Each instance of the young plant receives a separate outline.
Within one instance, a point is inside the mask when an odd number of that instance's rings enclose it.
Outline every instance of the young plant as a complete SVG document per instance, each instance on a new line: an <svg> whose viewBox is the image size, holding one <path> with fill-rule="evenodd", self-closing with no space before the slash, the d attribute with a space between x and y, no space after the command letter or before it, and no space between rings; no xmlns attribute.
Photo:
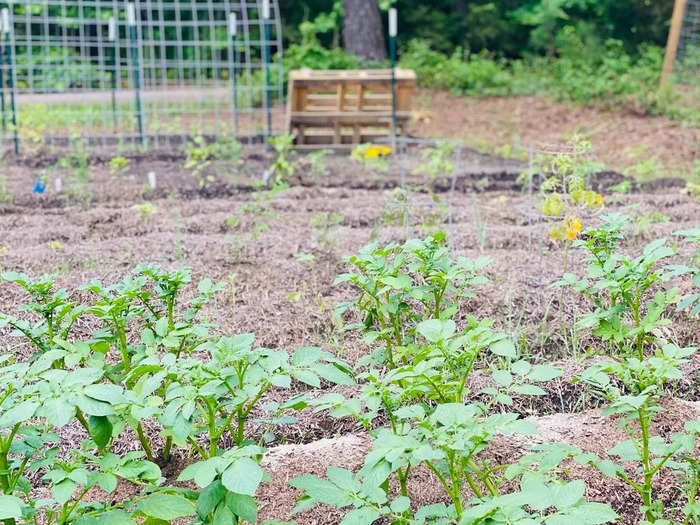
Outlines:
<svg viewBox="0 0 700 525"><path fill-rule="evenodd" d="M453 261L445 242L445 233L438 233L424 239L412 239L401 245L391 244L381 248L376 244L367 245L355 256L351 256L346 261L356 268L355 273L342 274L335 279L336 284L348 282L361 292L355 301L340 304L335 312L341 314L351 307L356 309L360 319L358 323L349 325L346 329L358 329L364 332L365 341L379 344L373 352L374 357L391 367L410 359L410 346L415 337L417 324L426 318L449 319L457 312L459 300L474 296L471 287L487 282L478 272L488 264L488 259L483 258L473 261L463 257Z"/></svg>
<svg viewBox="0 0 700 525"><path fill-rule="evenodd" d="M138 213L141 221L143 222L147 221L150 216L155 212L156 209L151 202L146 202L146 203L134 205L132 207L133 210Z"/></svg>
<svg viewBox="0 0 700 525"><path fill-rule="evenodd" d="M674 253L664 239L653 241L646 246L640 256L634 257L618 252L618 246L623 236L623 229L629 222L629 218L620 214L611 214L603 217L603 225L586 230L583 239L575 241L572 246L586 249L589 254L586 260L588 278L580 278L568 272L556 285L570 287L588 297L595 307L594 311L581 317L578 328L592 328L593 334L618 355L627 356L632 354L643 360L648 346L654 344L656 329L669 323L662 315L676 301L678 289L652 291L652 286L664 279L667 272L659 265Z"/></svg>
<svg viewBox="0 0 700 525"><path fill-rule="evenodd" d="M688 275L692 279L692 283L695 289L689 294L683 297L678 304L677 311L688 311L689 315L696 317L700 315L700 227L688 230L678 231L674 235L683 238L688 242L692 243L697 247L697 251L691 257L690 263L694 266L678 265L669 267L670 272L669 276Z"/></svg>
<svg viewBox="0 0 700 525"><path fill-rule="evenodd" d="M592 366L581 376L581 380L591 385L609 404L602 413L617 416L629 439L610 449L606 459L592 458L587 461L611 477L621 479L640 495L645 523L668 523L663 503L655 497L654 479L663 468L682 476L694 472L695 465L684 460L694 449L699 424L692 422L686 424L686 433L677 434L668 440L653 435L654 417L662 410L660 403L665 383L683 378L679 367L695 353L695 348L682 348L658 337L658 328L670 323L662 316L676 302L677 289L653 291L653 286L668 279L674 273L659 265L674 253L661 238L647 245L640 256L634 258L617 251L629 218L618 214L603 217L604 223L599 227L585 231L585 238L573 244L588 250L588 280L567 273L558 284L570 286L590 298L595 306L595 311L582 317L581 326L591 328L601 341L615 349L615 361L603 361ZM624 465L631 462L639 467L629 472ZM696 488L689 497L689 509L694 500ZM685 523L690 523L691 515L687 513Z"/></svg>
<svg viewBox="0 0 700 525"><path fill-rule="evenodd" d="M598 209L603 206L603 199L601 195L587 188L590 176L600 167L590 159L591 144L579 137L574 137L569 145L570 153L538 154L533 165L538 167L540 180L540 211L545 216L559 219L550 227L549 236L551 240L566 243L567 250L573 240L578 237L582 229L580 216L584 211ZM536 173L527 171L522 175L531 179Z"/></svg>
<svg viewBox="0 0 700 525"><path fill-rule="evenodd" d="M329 172L325 160L327 156L333 153L333 150L327 149L322 149L310 152L306 157L305 162L309 167L311 178L318 179L328 176Z"/></svg>
<svg viewBox="0 0 700 525"><path fill-rule="evenodd" d="M337 467L328 468L328 480L309 475L292 479L290 484L304 492L294 513L322 503L348 510L343 522L371 523L381 518L397 524L443 523L447 524L496 523L605 523L617 517L608 506L584 501L582 481L565 483L553 477L526 471L521 477L521 492L508 494L503 490L505 466L493 461L486 451L497 434L534 433L534 427L514 413L493 412L494 405L512 405L511 394L541 395L545 392L535 383L555 378L561 371L545 365L534 366L518 358L514 344L502 333L491 330L492 321L468 316L461 330L455 321L458 299L464 296L464 288L475 279L472 263L453 264L439 246L439 239L411 240L401 251L389 246L385 254L373 247L357 261L364 271L371 267L384 275L376 279L383 283L382 292L374 293L376 282L362 275L342 278L355 283L366 297L370 312L388 315L389 324L410 336L401 336L402 346L394 346L395 367L388 369L371 360L359 378L365 382L360 395L346 400L341 394L328 394L314 402L317 410L330 410L333 417L354 416L372 435L373 445L358 474ZM433 473L450 505L435 503L415 509L409 496L408 483L415 470L422 466ZM478 401L470 400L471 384L469 380L477 362L488 355L501 363L492 370L493 386L480 390ZM369 322L358 326L369 343L383 336ZM373 430L380 413L389 426ZM399 273L405 266L411 273ZM414 285L411 276L419 277ZM395 294L397 288L406 295Z"/></svg>
<svg viewBox="0 0 700 525"><path fill-rule="evenodd" d="M337 237L341 229L341 225L344 218L342 215L334 212L318 212L310 221L314 243L322 249L331 250L337 245Z"/></svg>
<svg viewBox="0 0 700 525"><path fill-rule="evenodd" d="M39 321L33 322L7 314L0 313L0 327L9 326L14 329L11 335L25 337L34 347L36 353L44 353L54 348L57 339L67 340L76 321L86 310L84 306L76 304L69 299L66 289L55 290L54 276L46 275L34 280L24 273L7 272L0 275L2 280L16 284L24 290L31 298L31 302L24 304L19 310L32 312Z"/></svg>
<svg viewBox="0 0 700 525"><path fill-rule="evenodd" d="M269 138L269 142L275 151L276 157L273 163L270 167L269 173L273 181L276 186L284 185L288 179L293 176L296 168L296 162L289 157L295 152L293 146L295 138L293 134L284 134L278 136Z"/></svg>
<svg viewBox="0 0 700 525"><path fill-rule="evenodd" d="M7 204L11 205L14 201L14 194L10 192L9 187L7 181L7 177L4 175L0 175L0 204Z"/></svg>
<svg viewBox="0 0 700 525"><path fill-rule="evenodd" d="M629 439L618 444L607 452L608 458L589 462L609 476L620 479L626 483L641 496L642 504L640 511L648 523L670 523L666 519L667 515L662 501L655 497L654 479L663 470L667 470L679 477L694 472L695 464L686 462L685 457L693 455L700 430L700 421L690 421L685 424L686 433L676 433L668 439L653 435L653 418L663 410L660 404L664 383L682 378L680 368L695 352L696 348L681 348L674 344L658 340L658 348L653 356L644 358L630 357L618 362L600 363L591 367L582 375L581 380L591 384L609 403L602 414L616 416ZM698 517L697 509L690 509L693 513L686 513L685 525L693 516ZM693 504L697 488L689 492L689 506ZM638 468L629 471L624 467L630 462ZM614 383L621 383L625 388L621 389Z"/></svg>
<svg viewBox="0 0 700 525"><path fill-rule="evenodd" d="M128 158L118 156L112 158L109 162L109 171L111 175L115 176L120 177L124 175L128 172L130 162Z"/></svg>
<svg viewBox="0 0 700 525"><path fill-rule="evenodd" d="M433 181L444 175L451 176L455 169L453 158L458 145L451 141L441 140L436 142L436 146L425 148L421 151L421 155L426 162L414 170L413 174L419 175L422 174L426 175Z"/></svg>
<svg viewBox="0 0 700 525"><path fill-rule="evenodd" d="M186 149L187 157L185 164L185 169L191 169L200 189L204 187L208 184L213 183L216 179L214 175L208 171L213 158L214 147L214 143L207 143L203 136L198 135L189 142Z"/></svg>

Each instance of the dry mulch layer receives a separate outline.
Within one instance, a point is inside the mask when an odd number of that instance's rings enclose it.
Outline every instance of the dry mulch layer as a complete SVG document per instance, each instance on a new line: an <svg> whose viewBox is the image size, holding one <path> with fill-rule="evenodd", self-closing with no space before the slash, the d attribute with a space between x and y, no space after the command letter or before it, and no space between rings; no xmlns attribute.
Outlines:
<svg viewBox="0 0 700 525"><path fill-rule="evenodd" d="M327 175L312 175L308 169L297 170L289 188L276 192L260 191L259 179L270 161L265 152L248 152L236 166L214 165L216 180L202 188L185 167L180 153L132 157L126 174L110 175L105 157L90 165L91 181L82 185L71 182L70 173L48 172L49 184L43 196L30 194L34 179L56 159L40 155L18 162L6 162L5 172L13 201L0 205L0 268L33 274L56 273L58 285L71 291L92 278L114 283L140 262L153 262L167 268L191 266L194 282L205 276L230 284L207 309L206 316L220 325L224 333L256 332L258 345L291 349L309 345L321 345L352 364L368 350L354 333L340 333L333 311L336 304L354 297L349 286L333 286L334 277L348 269L342 259L371 241L385 243L448 228L455 256L490 257L489 284L477 289L477 296L461 304L462 313L494 318L496 327L509 333L529 359L561 365L565 375L546 385L547 395L535 400L515 398L515 410L537 423L540 441L563 441L601 453L623 438L614 420L601 418L596 397L572 380L601 352L590 333L572 330L573 321L591 307L582 299L550 287L560 276L565 266L580 274L582 254L572 250L564 261L561 250L547 240L548 226L540 220L534 197L523 193L517 179L523 164L466 151L451 195L449 180L418 181L438 199L452 201L452 224L441 209L415 207L407 227L388 207L400 182L393 164L386 174L371 174L344 157L329 157ZM259 491L262 518L284 517L300 494L285 483L289 478L306 472L322 475L330 464L358 469L370 442L353 422L302 411L299 422L276 432L281 442L274 444L263 462L274 478ZM618 173L606 172L595 176L592 185L607 194L604 212L620 211L634 218L624 249L636 253L650 240L663 237L673 240L673 232L700 224L700 205L680 191L685 182L673 178L633 187L629 194L611 194L605 189L624 180ZM657 425L657 432L679 431L686 420L700 416L697 358L687 366ZM571 475L586 478L589 498L610 503L624 516L634 516L639 505L626 488L591 471L572 468ZM679 314L663 335L685 346L700 343L698 324ZM418 472L410 488L418 502L438 501L440 494L429 472ZM501 461L521 456L534 441L503 437L496 447ZM338 524L340 513L320 507L297 517L300 524ZM14 313L26 298L14 286L0 285L0 311ZM22 354L28 350L0 331L0 349ZM77 333L89 335L94 327L89 318L80 320ZM473 392L487 385L489 377L475 374ZM691 247L678 245L678 261L691 255ZM80 429L66 428L64 437L80 440ZM158 173L155 190L146 183L149 170ZM64 190L57 194L51 181L62 175ZM600 212L583 218L585 224L596 224ZM289 393L272 391L267 398L280 400ZM669 484L663 494L671 500L677 487Z"/></svg>

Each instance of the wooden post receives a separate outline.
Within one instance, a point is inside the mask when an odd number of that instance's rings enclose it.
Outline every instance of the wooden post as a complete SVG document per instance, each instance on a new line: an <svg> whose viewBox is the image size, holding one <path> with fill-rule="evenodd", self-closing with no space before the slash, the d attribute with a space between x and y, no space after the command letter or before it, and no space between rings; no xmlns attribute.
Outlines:
<svg viewBox="0 0 700 525"><path fill-rule="evenodd" d="M683 21L687 0L675 0L675 3L668 38L662 72L660 80L660 86L666 85L672 73L677 54Z"/></svg>

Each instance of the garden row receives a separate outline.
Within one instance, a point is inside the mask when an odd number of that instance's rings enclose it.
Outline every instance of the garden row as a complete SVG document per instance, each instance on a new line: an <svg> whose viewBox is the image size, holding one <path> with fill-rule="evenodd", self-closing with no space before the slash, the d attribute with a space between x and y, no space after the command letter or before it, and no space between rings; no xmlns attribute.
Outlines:
<svg viewBox="0 0 700 525"><path fill-rule="evenodd" d="M302 474L289 482L301 492L297 513L320 503L344 509L344 524L370 524L381 518L394 523L499 523L594 524L614 521L618 515L606 504L586 501L584 480L569 478L565 467L571 460L624 482L641 497L641 523L693 523L700 515L697 443L700 421L685 421L685 432L663 437L654 429L665 387L682 378L679 367L695 353L664 336L669 314L676 310L695 317L700 311L700 253L682 266L665 263L674 252L663 239L650 243L637 258L619 251L627 218L613 213L570 244L588 253L586 277L567 274L556 284L589 297L592 311L578 320L579 329L590 329L599 342L597 351L605 356L579 377L607 402L604 414L617 418L629 437L600 457L565 444L538 445L529 453L503 465L491 459L497 436L537 432L532 422L508 410L515 396L542 396L542 384L562 374L557 368L523 359L516 345L487 318L461 314L460 303L476 295L488 259L453 258L442 233L387 246L369 245L347 261L351 271L338 277L335 283L355 289L355 301L338 305L337 313L348 322L343 330L360 333L368 353L352 367L321 348L303 347L293 352L255 347L253 334L227 336L203 314L205 305L225 286L203 278L192 301L182 299L192 282L188 269L168 271L142 264L116 284L89 281L78 291L55 290L54 279L8 272L2 278L23 288L30 298L17 315L0 315L0 321L22 344L2 359L0 371L0 518L4 523L157 524L184 518L199 523L256 523L256 492L269 478L260 464L267 447L302 408L356 420L372 437L372 447L358 473L330 466L326 479ZM417 509L408 487L413 474L428 468L443 496ZM683 491L669 507L658 498L656 480L663 473L678 479ZM480 391L470 391L470 375L487 370L494 383ZM162 475L176 454L187 458L187 466L172 477ZM82 426L83 442L66 442L61 431L71 425ZM669 285L679 279L692 279L696 290L689 294ZM323 392L331 385L357 385L352 395ZM679 238L700 244L699 230L679 232ZM88 318L96 327L88 337L76 328ZM124 440L138 443L138 450L122 453ZM271 401L266 393L294 392Z"/></svg>

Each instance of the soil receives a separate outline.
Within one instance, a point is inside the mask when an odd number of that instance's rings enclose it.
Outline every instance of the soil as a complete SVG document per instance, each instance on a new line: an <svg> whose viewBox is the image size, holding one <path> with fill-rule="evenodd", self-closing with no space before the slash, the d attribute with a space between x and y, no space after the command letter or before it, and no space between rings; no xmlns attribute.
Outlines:
<svg viewBox="0 0 700 525"><path fill-rule="evenodd" d="M124 174L109 174L108 158L92 159L89 182L79 185L73 173L52 168L57 157L45 154L4 163L8 194L14 195L0 204L0 268L33 274L56 273L58 284L74 294L80 284L94 278L113 283L142 261L170 268L191 266L194 283L204 276L230 284L204 313L227 333L256 332L258 345L291 349L319 344L352 364L368 350L354 333L341 333L332 312L336 304L354 297L350 286L333 286L334 277L347 269L342 259L373 240L384 243L447 227L455 256L490 257L489 283L461 305L461 313L493 318L497 328L508 332L532 360L560 365L562 377L545 385L547 396L515 399L514 410L533 419L540 430L539 441L565 441L600 454L623 438L613 419L600 417L599 400L580 384L571 382L602 350L588 332L572 330L573 321L591 308L582 298L549 287L565 269L582 273L582 254L573 250L565 260L561 249L547 240L548 225L539 218L534 197L523 192L518 177L525 164L466 149L458 169L454 193L450 193L451 180L423 180L409 173L420 161L416 152L404 160L408 182L416 185L415 200L452 202L451 224L442 208L415 206L407 227L388 204L401 184L399 166L392 162L387 173L373 175L346 157L328 157L326 174L312 174L308 165L296 171L289 188L278 192L259 192L262 175L270 164L269 153L251 148L234 167L220 161L207 168L216 178L202 187L185 167L181 151L135 156ZM303 472L323 475L329 464L358 469L370 441L352 422L306 411L300 413L298 423L280 428L263 463L274 479L259 490L262 518L285 518L299 494L285 482ZM597 173L591 184L605 193L605 210L583 216L584 226L597 223L600 213L621 211L635 218L623 248L635 254L650 240L665 236L679 251L673 262L687 261L693 250L675 242L673 232L700 225L700 205L681 192L685 182L675 177L632 186L626 195L606 190L625 179L616 171ZM654 431L665 435L681 429L682 422L700 416L699 356L685 366L683 379L675 384ZM434 122L421 124L421 132L461 135L465 126L487 133L500 123L467 124L471 101L436 92L431 97ZM587 468L572 466L569 475L585 477L590 499L612 503L627 523L636 523L638 502L626 488ZM679 312L662 335L682 345L700 344L698 323ZM440 500L439 489L429 472L417 471L410 490L419 503ZM534 441L503 437L496 447L499 462L518 458ZM336 524L342 515L337 511L320 507L296 517L300 524ZM14 313L26 299L15 287L0 284L0 311ZM500 104L524 123L528 99L480 101L486 114L490 104ZM24 356L29 350L0 329L0 349ZM674 143L668 158L683 162L697 153ZM677 480L658 480L668 502L677 497ZM475 395L491 381L488 373L476 374L470 388ZM98 324L88 317L79 320L78 335L89 336ZM78 442L84 437L79 428L67 427L61 432L65 442ZM30 192L41 172L49 178L46 191L39 195ZM266 399L279 401L298 391L275 390ZM149 431L155 448L161 447L157 424ZM134 448L133 439L124 435L118 451ZM449 104L462 104L461 117L448 115ZM621 124L617 132L629 143L631 130ZM157 173L156 189L148 186L146 173ZM334 390L350 396L355 389L326 387L322 393ZM672 284L690 291L691 282L681 279ZM655 121L644 125L658 131L666 125ZM64 191L55 191L54 180L61 177ZM528 134L546 128L547 117ZM613 155L617 142L603 142ZM686 141L688 129L673 129Z"/></svg>
<svg viewBox="0 0 700 525"><path fill-rule="evenodd" d="M700 158L700 129L663 117L651 117L643 112L617 108L611 109L584 107L579 105L560 103L534 96L510 97L459 97L443 91L419 90L414 105L414 122L410 132L423 137L440 137L449 136L462 139L468 145L477 149L515 155L517 146L534 142L555 144L574 133L583 134L592 140L596 157L610 168L620 171L633 168L638 162L656 158L663 166L660 173L689 173L694 171L694 162Z"/></svg>

